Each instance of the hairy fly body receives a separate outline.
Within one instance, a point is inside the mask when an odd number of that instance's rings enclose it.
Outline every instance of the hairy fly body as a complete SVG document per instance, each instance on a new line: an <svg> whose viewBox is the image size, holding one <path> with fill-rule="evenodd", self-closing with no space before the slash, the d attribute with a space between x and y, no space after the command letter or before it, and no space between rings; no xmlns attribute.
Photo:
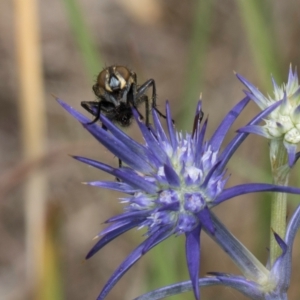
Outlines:
<svg viewBox="0 0 300 300"><path fill-rule="evenodd" d="M82 101L80 105L96 118L88 124L92 124L99 121L101 112L109 119L122 127L128 127L131 123L133 116L132 108L137 108L140 104L145 103L145 121L146 126L150 126L150 104L152 109L155 109L161 117L166 118L156 107L156 90L155 81L152 79L147 80L144 84L137 86L137 77L135 72L129 70L127 67L114 65L106 68L101 71L98 76L96 82L93 86L93 90L97 98L95 101ZM152 95L149 101L146 91L150 88L152 88ZM141 119L144 119L144 116L137 110ZM122 167L122 162L119 158L119 167ZM105 128L105 127L102 123L102 127Z"/></svg>
<svg viewBox="0 0 300 300"><path fill-rule="evenodd" d="M137 77L135 73L124 66L110 66L101 71L98 76L96 82L93 87L93 90L97 98L97 101L82 101L81 103L82 107L96 117L94 119L90 124L94 123L98 121L102 112L107 118L123 127L126 127L130 125L133 118L132 107L137 108L141 103L145 103L145 123L148 127L150 123L149 118L151 109L155 109L161 117L166 118L156 107L156 90L155 81L152 79L147 80L145 83L139 86L137 84ZM152 88L152 94L150 100L146 93L146 91L150 88ZM141 119L144 119L143 114L139 113Z"/></svg>

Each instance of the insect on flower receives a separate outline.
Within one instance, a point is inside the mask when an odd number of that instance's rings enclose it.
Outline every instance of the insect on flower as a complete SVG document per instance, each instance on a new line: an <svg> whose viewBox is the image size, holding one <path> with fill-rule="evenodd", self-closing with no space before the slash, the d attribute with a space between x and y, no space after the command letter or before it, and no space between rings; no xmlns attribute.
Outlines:
<svg viewBox="0 0 300 300"><path fill-rule="evenodd" d="M151 110L150 109L150 101L151 103L151 108L155 110L161 117L165 118L167 117L157 109L156 98L156 87L154 79L150 79L140 86L137 85L137 78L136 73L123 66L116 66L118 65L108 67L101 71L98 76L96 82L93 86L93 90L98 99L95 101L82 101L81 106L93 115L95 116L94 120L87 124L92 124L96 122L100 119L100 114L102 113L110 120L116 123L122 127L128 127L133 119L132 107L133 108L137 109L138 105L145 103L145 123L148 128L150 124L149 118ZM145 92L152 87L152 93L151 102ZM140 119L144 119L143 115L138 111ZM119 167L122 167L122 162L119 158ZM101 124L103 128L106 129L105 125Z"/></svg>
<svg viewBox="0 0 300 300"><path fill-rule="evenodd" d="M81 106L96 117L94 119L90 124L97 122L100 118L100 114L102 113L110 120L116 123L122 127L128 127L133 119L132 107L137 108L140 104L145 103L145 123L147 127L150 125L149 119L151 108L155 110L161 117L165 118L167 117L157 109L156 98L156 88L155 81L152 79L147 80L144 84L138 86L136 73L123 66L114 65L106 68L99 73L96 82L93 86L93 91L98 99L94 101L82 101ZM150 88L152 88L152 95L150 99L145 93ZM143 115L139 113L140 118L144 119Z"/></svg>

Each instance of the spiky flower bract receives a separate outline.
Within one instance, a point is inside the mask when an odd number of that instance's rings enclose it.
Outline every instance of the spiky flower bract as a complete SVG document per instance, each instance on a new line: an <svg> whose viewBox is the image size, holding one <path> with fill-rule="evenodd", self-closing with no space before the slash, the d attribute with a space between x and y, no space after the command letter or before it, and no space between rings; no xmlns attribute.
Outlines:
<svg viewBox="0 0 300 300"><path fill-rule="evenodd" d="M237 104L226 116L209 140L205 142L205 134L207 126L207 119L202 125L200 121L201 109L201 101L197 106L192 134L185 134L175 131L168 102L166 106L167 132L164 131L156 111L152 110L153 126L148 127L139 120L139 114L133 109L134 116L145 141L144 145L138 143L127 135L101 114L100 120L107 130L98 124L89 124L90 120L62 101L58 100L61 105L78 120L101 143L110 151L124 162L127 166L115 168L101 162L82 157L74 156L75 159L102 170L116 177L120 181L96 181L88 184L119 191L129 195L120 199L126 204L124 212L107 220L110 225L99 234L100 239L88 254L87 259L92 256L109 242L125 232L135 227L147 227L146 239L128 256L112 275L100 293L98 299L104 299L108 293L131 266L153 247L172 235L184 234L186 238L186 260L196 300L200 298L198 282L200 257L200 233L202 228L211 235L215 235L215 228L211 218L211 208L238 195L261 191L277 191L296 192L293 188L276 186L271 184L245 184L225 189L227 178L225 174L225 168L228 161L237 148L246 137L248 133L240 133L221 151L220 149L225 136L233 123L250 100L247 96ZM248 124L256 124L279 105L277 103L264 111Z"/></svg>
<svg viewBox="0 0 300 300"><path fill-rule="evenodd" d="M220 246L226 248L226 252L240 268L245 276L241 276L217 272L210 272L209 276L199 279L198 283L200 287L220 285L230 287L238 291L250 299L261 300L288 300L287 293L290 284L292 264L292 254L293 244L297 233L300 227L300 206L298 206L291 218L286 233L285 238L281 239L278 234L274 233L275 238L282 252L271 268L262 266L241 243L228 232L224 225L220 223L212 213L212 220L216 227L215 230L216 234L215 239ZM186 281L164 287L135 298L135 300L156 300L186 292L192 290L192 285L191 281Z"/></svg>
<svg viewBox="0 0 300 300"><path fill-rule="evenodd" d="M238 73L237 76L245 86L250 90L245 92L262 110L279 101L283 100L281 105L270 114L265 120L265 124L262 126L248 126L243 128L242 131L246 132L250 132L261 135L272 140L282 140L289 156L289 164L290 168L295 162L297 145L300 141L300 87L296 70L293 72L292 67L290 66L288 82L280 87L272 77L273 89L273 97L270 96L266 97L255 87Z"/></svg>

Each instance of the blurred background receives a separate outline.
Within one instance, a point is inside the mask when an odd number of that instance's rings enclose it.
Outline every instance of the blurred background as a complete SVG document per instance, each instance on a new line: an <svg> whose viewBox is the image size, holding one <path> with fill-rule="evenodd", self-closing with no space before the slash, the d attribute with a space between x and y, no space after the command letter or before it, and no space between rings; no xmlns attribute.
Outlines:
<svg viewBox="0 0 300 300"><path fill-rule="evenodd" d="M240 73L265 93L271 93L271 73L279 83L287 80L289 64L296 66L300 63L300 1L251 1L107 0L1 0L0 5L0 184L0 299L10 300L29 299L57 300L70 299L74 300L95 299L114 270L142 239L142 233L135 230L114 240L87 262L84 257L95 242L91 239L104 228L103 221L123 210L118 200L120 194L83 185L80 182L114 178L73 160L68 154L82 155L117 166L117 159L99 144L57 104L53 95L57 96L81 111L80 102L96 99L91 89L98 73L106 66L118 63L136 71L140 84L151 78L155 79L160 110L164 111L165 100L169 99L177 130L191 130L194 110L201 92L204 112L209 116L208 137L212 134L229 109L243 97L243 86L234 75L234 71ZM131 299L147 291L188 278L184 256L184 237L174 237L152 250L129 271L108 295L107 299ZM215 212L240 240L266 264L269 239L269 194L258 194L234 199L217 207ZM227 186L257 181L270 182L269 171L268 142L260 137L250 136L243 144L229 164L228 173L232 175ZM227 256L203 233L202 240L201 275L211 271L240 273ZM222 287L202 288L202 299L246 299L236 291ZM295 257L289 299L299 299L300 288L298 282L300 268L299 237L294 247ZM234 125L230 137L260 110L251 103ZM134 123L126 132L137 139L142 140ZM291 184L299 186L297 165L291 177ZM297 203L296 197L290 197L289 217ZM193 299L193 295L188 293L169 299Z"/></svg>

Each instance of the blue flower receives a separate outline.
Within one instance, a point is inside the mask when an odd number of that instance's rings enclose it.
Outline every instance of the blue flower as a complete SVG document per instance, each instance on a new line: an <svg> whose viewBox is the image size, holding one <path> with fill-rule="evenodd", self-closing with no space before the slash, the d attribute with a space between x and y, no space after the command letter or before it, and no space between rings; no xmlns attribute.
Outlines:
<svg viewBox="0 0 300 300"><path fill-rule="evenodd" d="M153 127L148 128L139 119L138 113L133 109L134 115L145 141L144 145L138 143L127 135L101 114L100 120L108 130L104 130L99 124L88 125L90 120L60 100L59 103L70 113L103 145L127 165L120 168L115 168L101 162L74 155L75 159L102 170L118 178L119 182L105 181L95 181L88 184L119 191L129 195L121 200L126 204L124 212L107 220L110 225L99 234L100 239L86 256L89 258L111 241L120 235L135 227L147 229L146 239L123 261L110 278L100 293L98 299L104 299L108 293L129 268L147 252L152 248L172 235L184 234L186 238L186 260L196 300L200 298L198 284L200 257L200 233L203 228L210 236L215 236L215 226L212 220L211 209L222 202L242 194L264 191L296 192L293 188L281 187L270 184L245 184L225 189L225 185L228 179L225 175L225 168L228 161L236 149L249 133L238 133L234 139L221 151L220 149L225 136L233 123L250 100L247 96L237 104L226 116L210 139L205 142L205 134L207 126L207 120L201 125L199 118L201 111L201 101L197 106L192 134L185 134L175 131L168 102L166 106L167 126L167 134L163 129L157 113L153 110ZM248 124L256 124L280 104L276 103L262 112Z"/></svg>
<svg viewBox="0 0 300 300"><path fill-rule="evenodd" d="M278 86L273 77L272 80L274 97L266 97L255 87L238 73L237 76L244 85L250 90L245 92L262 110L281 100L281 105L276 109L265 119L265 123L263 126L253 125L244 127L240 131L258 134L272 140L282 140L284 146L288 153L289 159L289 167L292 167L296 160L296 154L297 146L300 141L300 87L296 70L294 73L291 66L290 67L287 85L283 83L282 87Z"/></svg>

